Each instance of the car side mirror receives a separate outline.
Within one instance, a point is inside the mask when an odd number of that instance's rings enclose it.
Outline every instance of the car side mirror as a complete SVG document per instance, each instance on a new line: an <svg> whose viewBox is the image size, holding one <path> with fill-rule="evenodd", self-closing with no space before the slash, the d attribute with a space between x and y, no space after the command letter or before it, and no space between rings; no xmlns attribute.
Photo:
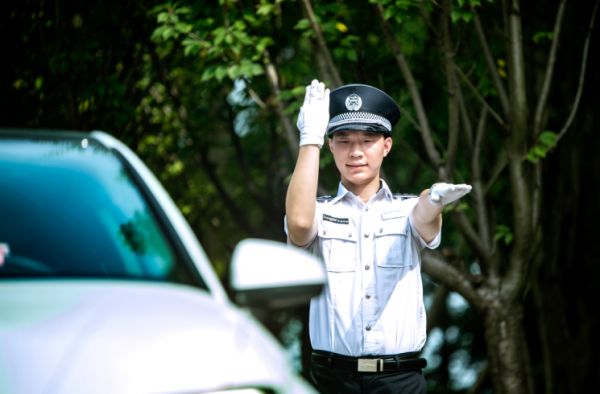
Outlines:
<svg viewBox="0 0 600 394"><path fill-rule="evenodd" d="M321 264L315 257L304 251L285 244L281 242L257 239L245 239L236 246L232 258L230 282L236 303L244 306L276 309L307 304L311 297L320 294L326 281L325 273Z"/></svg>

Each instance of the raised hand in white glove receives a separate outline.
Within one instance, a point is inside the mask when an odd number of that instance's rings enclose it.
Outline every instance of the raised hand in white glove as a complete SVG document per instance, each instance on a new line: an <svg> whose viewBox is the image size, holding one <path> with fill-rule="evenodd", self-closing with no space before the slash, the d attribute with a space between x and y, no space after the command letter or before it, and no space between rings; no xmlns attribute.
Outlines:
<svg viewBox="0 0 600 394"><path fill-rule="evenodd" d="M429 201L435 205L441 206L446 205L455 201L462 197L471 191L472 187L467 184L458 184L440 183L436 183L431 186L429 193Z"/></svg>
<svg viewBox="0 0 600 394"><path fill-rule="evenodd" d="M324 84L315 79L306 88L305 99L298 115L297 126L300 132L300 140L299 145L317 145L320 149L324 142L324 137L329 120L329 100L330 90L325 88Z"/></svg>

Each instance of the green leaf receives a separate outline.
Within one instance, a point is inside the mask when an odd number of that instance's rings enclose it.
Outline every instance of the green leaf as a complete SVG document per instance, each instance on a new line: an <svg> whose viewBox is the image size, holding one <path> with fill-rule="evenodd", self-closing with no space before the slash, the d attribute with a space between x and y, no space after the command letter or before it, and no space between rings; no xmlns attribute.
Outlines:
<svg viewBox="0 0 600 394"><path fill-rule="evenodd" d="M183 15L189 14L191 13L191 9L188 7L179 7L172 11L176 14Z"/></svg>
<svg viewBox="0 0 600 394"><path fill-rule="evenodd" d="M212 32L214 36L214 45L220 45L223 41L225 37L226 33L226 30L222 27L218 27L220 28L217 28Z"/></svg>
<svg viewBox="0 0 600 394"><path fill-rule="evenodd" d="M514 239L514 235L512 231L508 226L504 225L498 225L496 228L496 232L494 236L494 242L501 241L506 245L509 245L512 241Z"/></svg>
<svg viewBox="0 0 600 394"><path fill-rule="evenodd" d="M175 29L181 33L187 34L188 33L193 29L193 26L190 24L182 22L177 22L175 25Z"/></svg>
<svg viewBox="0 0 600 394"><path fill-rule="evenodd" d="M472 12L466 10L458 9L454 9L451 13L451 19L453 23L455 23L462 20L463 21L468 23L469 22L473 19L473 15Z"/></svg>
<svg viewBox="0 0 600 394"><path fill-rule="evenodd" d="M166 22L168 20L169 14L166 12L162 12L158 14L157 18L157 22L162 23Z"/></svg>
<svg viewBox="0 0 600 394"><path fill-rule="evenodd" d="M390 8L386 9L385 8L383 15L384 20L389 20L393 15L394 17L394 10Z"/></svg>
<svg viewBox="0 0 600 394"><path fill-rule="evenodd" d="M295 30L306 30L310 27L310 23L308 19L304 18L299 20L294 27Z"/></svg>
<svg viewBox="0 0 600 394"><path fill-rule="evenodd" d="M555 147L557 143L558 139L558 135L551 131L543 131L540 135L536 144L528 151L527 156L527 160L535 164L541 159L546 158L547 153Z"/></svg>
<svg viewBox="0 0 600 394"><path fill-rule="evenodd" d="M184 55L187 56L194 55L198 54L200 49L200 45L198 41L190 39L187 39L182 42L182 44L184 47Z"/></svg>
<svg viewBox="0 0 600 394"><path fill-rule="evenodd" d="M203 71L201 78L202 81L207 81L213 79L215 75L215 70L213 67L209 67Z"/></svg>
<svg viewBox="0 0 600 394"><path fill-rule="evenodd" d="M252 76L256 76L264 74L264 70L262 66L259 64L253 63L250 69L250 75Z"/></svg>
<svg viewBox="0 0 600 394"><path fill-rule="evenodd" d="M239 75L243 73L244 66L239 66L234 64L234 65L229 66L227 69L227 76L232 80L236 79Z"/></svg>
<svg viewBox="0 0 600 394"><path fill-rule="evenodd" d="M162 40L163 32L166 28L166 26L158 26L153 32L151 36L151 38L153 41L157 41L157 42Z"/></svg>
<svg viewBox="0 0 600 394"><path fill-rule="evenodd" d="M215 72L215 78L220 82L226 77L228 72L228 68L226 67L220 66L222 67L216 67Z"/></svg>
<svg viewBox="0 0 600 394"><path fill-rule="evenodd" d="M535 164L536 163L540 160L539 159L532 151L529 151L526 157L528 161Z"/></svg>
<svg viewBox="0 0 600 394"><path fill-rule="evenodd" d="M534 32L533 39L534 43L539 43L544 40L547 40L552 41L554 37L554 33L550 31L540 31L535 33Z"/></svg>
<svg viewBox="0 0 600 394"><path fill-rule="evenodd" d="M358 59L357 51L353 49L346 51L346 57L351 61L357 61Z"/></svg>
<svg viewBox="0 0 600 394"><path fill-rule="evenodd" d="M550 148L548 149L553 148L556 144L558 140L558 134L555 133L551 131L545 131L540 134L539 139L539 143L544 146Z"/></svg>
<svg viewBox="0 0 600 394"><path fill-rule="evenodd" d="M34 85L36 90L40 90L42 88L43 84L43 76L38 76L35 80Z"/></svg>
<svg viewBox="0 0 600 394"><path fill-rule="evenodd" d="M258 15L267 16L271 14L275 8L272 4L262 4L257 7L257 11L256 11Z"/></svg>
<svg viewBox="0 0 600 394"><path fill-rule="evenodd" d="M177 160L167 166L165 170L170 176L174 176L179 175L181 174L184 168L184 164L181 160Z"/></svg>
<svg viewBox="0 0 600 394"><path fill-rule="evenodd" d="M177 36L176 35L175 31L172 27L168 26L165 26L164 30L162 32L161 36L163 40L167 40L171 37Z"/></svg>
<svg viewBox="0 0 600 394"><path fill-rule="evenodd" d="M265 53L264 52L268 46L273 45L274 41L271 37L264 37L259 39L258 43L256 45L256 52L259 54Z"/></svg>

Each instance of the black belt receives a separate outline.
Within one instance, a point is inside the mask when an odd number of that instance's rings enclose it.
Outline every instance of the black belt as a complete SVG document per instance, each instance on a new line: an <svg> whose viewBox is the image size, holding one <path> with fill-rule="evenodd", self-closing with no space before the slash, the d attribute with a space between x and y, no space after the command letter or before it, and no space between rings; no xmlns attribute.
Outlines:
<svg viewBox="0 0 600 394"><path fill-rule="evenodd" d="M427 365L426 359L417 357L420 352L415 352L403 353L395 355L375 356L351 357L329 352L315 350L311 353L311 362L317 365L343 369L351 371L362 372L376 372L399 371L419 371Z"/></svg>

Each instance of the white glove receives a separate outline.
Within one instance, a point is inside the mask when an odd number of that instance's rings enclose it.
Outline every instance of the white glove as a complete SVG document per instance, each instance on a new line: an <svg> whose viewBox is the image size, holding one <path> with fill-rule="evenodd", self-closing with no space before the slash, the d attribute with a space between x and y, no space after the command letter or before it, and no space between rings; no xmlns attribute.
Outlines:
<svg viewBox="0 0 600 394"><path fill-rule="evenodd" d="M300 132L300 146L307 145L318 145L320 149L324 142L324 137L329 120L329 100L330 90L325 88L324 84L315 79L306 88L305 99L298 115L297 126Z"/></svg>
<svg viewBox="0 0 600 394"><path fill-rule="evenodd" d="M429 201L433 204L439 206L446 205L455 201L462 197L471 191L472 188L471 185L463 184L436 183L431 186L429 193Z"/></svg>

